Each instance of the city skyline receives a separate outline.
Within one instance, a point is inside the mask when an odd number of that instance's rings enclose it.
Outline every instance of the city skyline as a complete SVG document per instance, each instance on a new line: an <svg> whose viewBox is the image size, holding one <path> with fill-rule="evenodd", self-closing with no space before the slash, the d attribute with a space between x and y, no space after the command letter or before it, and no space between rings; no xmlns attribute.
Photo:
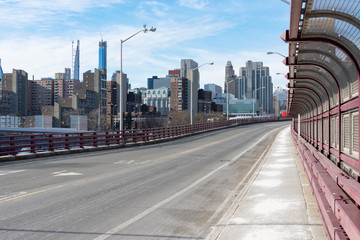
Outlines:
<svg viewBox="0 0 360 240"><path fill-rule="evenodd" d="M95 1L79 1L71 4L67 1L53 1L31 0L33 1L0 2L1 9L14 13L0 16L0 20L7 23L0 34L0 55L4 72L11 72L13 68L23 70L29 73L29 79L34 75L36 80L45 77L53 77L55 73L71 67L71 42L79 39L81 43L80 56L80 74L98 67L98 44L101 39L108 42L108 76L109 80L112 73L119 69L120 61L120 39L124 39L140 29L144 23L157 28L156 33L139 35L124 44L123 55L124 60L123 65L124 73L127 73L131 84L135 87L146 86L147 77L153 76L165 76L169 69L178 68L180 59L192 59L200 63L215 61L211 68L201 69L200 86L210 82L222 86L224 73L223 67L228 60L232 61L236 75L239 67L248 60L261 61L271 69L274 85L284 87L287 82L281 75L276 76L275 72L287 72L286 67L281 63L282 57L273 55L269 56L266 51L287 52L287 46L280 38L280 34L288 28L289 6L277 0L272 1L258 0L250 2L244 1L174 1L173 5L165 1L126 1L106 0L101 2ZM65 12L60 17L58 12Z"/></svg>

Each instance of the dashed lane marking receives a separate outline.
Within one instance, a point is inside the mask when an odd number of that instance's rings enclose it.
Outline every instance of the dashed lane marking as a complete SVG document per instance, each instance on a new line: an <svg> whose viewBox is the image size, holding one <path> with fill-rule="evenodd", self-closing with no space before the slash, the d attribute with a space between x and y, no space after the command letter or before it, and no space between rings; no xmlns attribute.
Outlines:
<svg viewBox="0 0 360 240"><path fill-rule="evenodd" d="M62 171L58 172L54 172L51 174L55 177L62 176L74 176L83 175L82 173L70 172L66 171L68 170L64 170Z"/></svg>
<svg viewBox="0 0 360 240"><path fill-rule="evenodd" d="M13 171L0 171L0 176L3 176L16 173L23 172L27 170L15 170Z"/></svg>

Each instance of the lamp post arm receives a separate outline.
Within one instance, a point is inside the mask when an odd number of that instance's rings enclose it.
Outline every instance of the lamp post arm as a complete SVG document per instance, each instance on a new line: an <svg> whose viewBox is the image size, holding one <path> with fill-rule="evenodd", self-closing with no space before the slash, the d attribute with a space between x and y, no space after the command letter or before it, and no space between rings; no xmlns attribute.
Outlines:
<svg viewBox="0 0 360 240"><path fill-rule="evenodd" d="M267 52L268 55L275 54L279 55L285 58L286 58L286 56L280 53L276 52Z"/></svg>
<svg viewBox="0 0 360 240"><path fill-rule="evenodd" d="M134 34L124 40L121 40L122 44L123 43L130 39L138 34L142 32L146 33L145 28L144 30L140 30Z"/></svg>
<svg viewBox="0 0 360 240"><path fill-rule="evenodd" d="M195 68L189 70L193 70L193 71L203 66L209 64L207 65L211 65L215 64L212 62L210 63L206 63L202 64L199 66Z"/></svg>

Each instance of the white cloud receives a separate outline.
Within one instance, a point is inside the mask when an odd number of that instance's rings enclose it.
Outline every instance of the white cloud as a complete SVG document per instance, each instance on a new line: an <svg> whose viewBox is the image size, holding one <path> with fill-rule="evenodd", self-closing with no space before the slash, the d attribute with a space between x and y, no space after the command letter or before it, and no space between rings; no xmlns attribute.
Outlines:
<svg viewBox="0 0 360 240"><path fill-rule="evenodd" d="M207 4L207 2L203 0L179 0L179 5L182 6L195 9L200 10L204 8Z"/></svg>
<svg viewBox="0 0 360 240"><path fill-rule="evenodd" d="M48 26L51 21L60 22L72 15L83 13L91 9L99 7L109 7L115 3L119 4L124 2L124 0L104 0L100 1L96 0L75 0L77 1L69 0L15 0L17 1L0 0L0 8L3 13L12 13L10 14L0 14L0 22L6 22L8 26L12 26L18 28L24 28L30 24L41 23Z"/></svg>

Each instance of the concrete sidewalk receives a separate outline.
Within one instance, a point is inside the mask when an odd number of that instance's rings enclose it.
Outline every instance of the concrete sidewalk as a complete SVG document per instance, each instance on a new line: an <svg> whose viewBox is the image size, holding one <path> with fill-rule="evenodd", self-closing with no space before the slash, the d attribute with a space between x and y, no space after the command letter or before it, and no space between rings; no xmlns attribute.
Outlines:
<svg viewBox="0 0 360 240"><path fill-rule="evenodd" d="M322 240L327 239L324 232L320 216L308 182L290 135L290 128L288 127L279 133L264 160L251 180L240 194L228 213L218 224L208 239L215 239L232 240L236 239L257 240L297 240L305 240L309 239Z"/></svg>

